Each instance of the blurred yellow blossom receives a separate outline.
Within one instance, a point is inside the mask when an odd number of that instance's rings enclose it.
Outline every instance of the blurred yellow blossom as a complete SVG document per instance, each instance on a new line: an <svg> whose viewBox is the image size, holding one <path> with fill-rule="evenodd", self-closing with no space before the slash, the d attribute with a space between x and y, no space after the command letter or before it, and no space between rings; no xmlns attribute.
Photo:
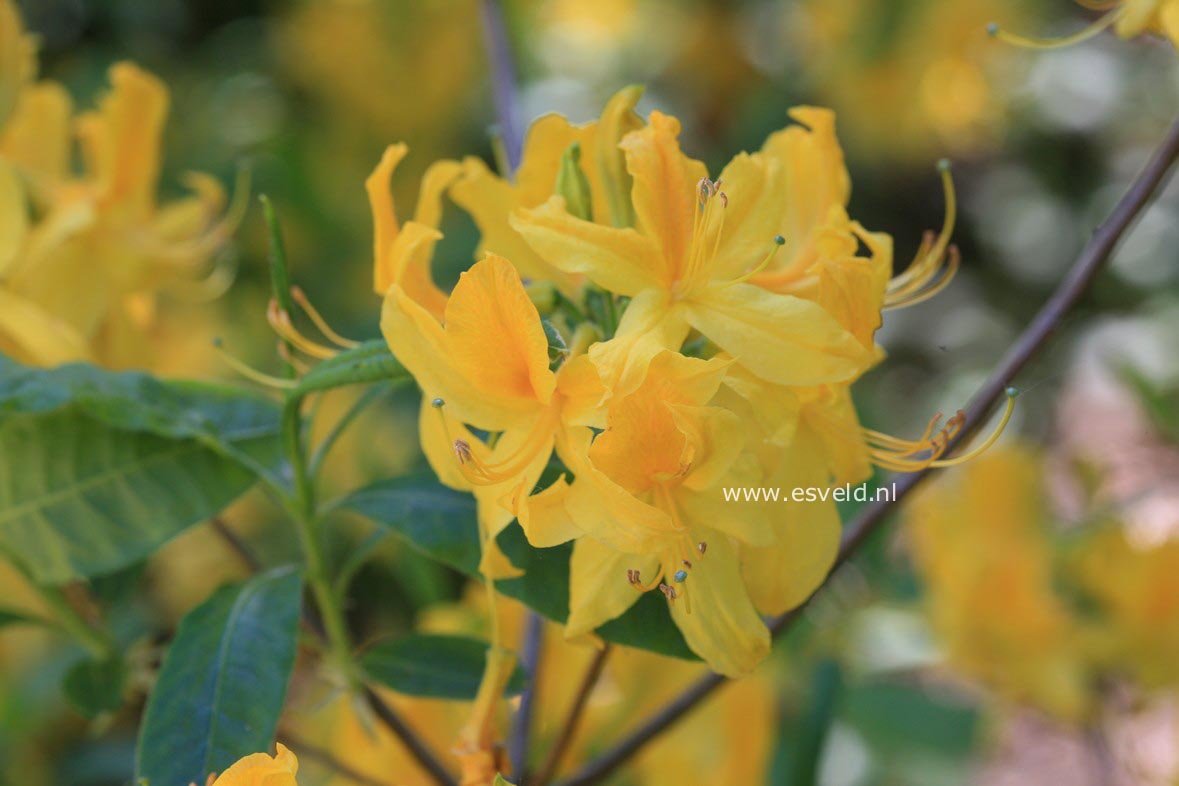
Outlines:
<svg viewBox="0 0 1179 786"><path fill-rule="evenodd" d="M907 517L915 564L927 585L932 625L944 643L950 664L981 680L1009 699L1031 703L1062 719L1081 720L1092 711L1094 700L1086 641L1081 628L1068 607L1056 594L1053 569L1054 553L1048 534L1038 458L1024 448L1002 448L978 459L959 472L922 491L909 507Z"/></svg>
<svg viewBox="0 0 1179 786"><path fill-rule="evenodd" d="M0 133L0 223L6 228L0 249L0 349L21 361L44 365L86 359L113 366L143 364L149 361L148 333L157 322L158 294L169 289L191 294L218 290L224 277L209 267L211 258L225 242L234 219L222 219L227 202L222 187L207 175L189 174L186 180L194 195L165 205L156 203L163 130L168 108L168 91L159 80L130 63L120 63L110 69L111 89L95 110L74 116L70 98L58 84L44 82L19 90L14 109ZM70 164L77 135L83 170L76 174Z"/></svg>

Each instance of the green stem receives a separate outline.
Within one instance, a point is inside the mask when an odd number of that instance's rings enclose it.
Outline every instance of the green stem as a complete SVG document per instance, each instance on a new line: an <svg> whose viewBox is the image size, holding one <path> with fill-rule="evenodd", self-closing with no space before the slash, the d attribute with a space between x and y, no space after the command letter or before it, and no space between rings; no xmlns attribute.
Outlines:
<svg viewBox="0 0 1179 786"><path fill-rule="evenodd" d="M283 413L283 440L293 477L294 495L292 512L296 530L306 563L306 578L321 618L331 654L346 680L350 689L357 687L357 678L347 628L338 599L332 590L317 526L317 513L314 490L308 471L302 446L300 413L303 396L295 396L287 400Z"/></svg>
<svg viewBox="0 0 1179 786"><path fill-rule="evenodd" d="M71 604L59 588L40 585L30 582L46 605L50 608L55 624L85 649L97 660L106 660L116 655L116 647L109 634L91 625Z"/></svg>

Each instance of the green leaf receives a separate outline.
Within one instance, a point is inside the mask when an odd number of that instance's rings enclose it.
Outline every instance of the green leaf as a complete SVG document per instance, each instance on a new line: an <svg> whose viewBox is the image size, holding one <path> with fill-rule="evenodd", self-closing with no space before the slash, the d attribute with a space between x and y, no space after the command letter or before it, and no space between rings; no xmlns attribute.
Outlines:
<svg viewBox="0 0 1179 786"><path fill-rule="evenodd" d="M140 730L136 759L136 777L157 785L204 783L208 773L222 771L242 756L270 749L284 702L294 662L302 595L302 576L290 566L261 574L243 584L224 588L183 618L165 659L156 686L149 699Z"/></svg>
<svg viewBox="0 0 1179 786"><path fill-rule="evenodd" d="M475 513L475 503L471 495L445 488L430 473L381 481L357 491L336 503L333 507L357 512L395 533L419 551L471 577L477 577L480 551ZM540 550L529 545L519 525L511 525L496 541L513 563L525 572L521 577L496 582L497 588L505 595L516 598L548 618L563 623L568 616L569 561L572 550L571 543ZM606 640L684 659L698 659L687 646L671 618L664 600L655 593L647 593L625 614L596 630Z"/></svg>
<svg viewBox="0 0 1179 786"><path fill-rule="evenodd" d="M299 380L298 385L293 392L296 397L318 391L356 384L362 384L388 380L408 378L408 373L390 352L384 339L375 339L363 343L356 348L344 351L315 365L308 373Z"/></svg>
<svg viewBox="0 0 1179 786"><path fill-rule="evenodd" d="M24 625L28 625L52 627L53 623L41 617L34 615L15 609L4 607L0 607L0 628L11 626Z"/></svg>
<svg viewBox="0 0 1179 786"><path fill-rule="evenodd" d="M128 674L127 667L123 659L117 655L108 659L100 660L85 659L75 665L65 674L62 685L63 691L72 704L85 716L92 718L106 712L113 712L121 707Z"/></svg>
<svg viewBox="0 0 1179 786"><path fill-rule="evenodd" d="M449 635L415 634L376 643L363 653L360 662L370 677L397 692L407 695L454 700L474 700L483 675L488 643L473 638ZM526 676L518 667L509 682L507 691L509 695L519 694L525 686Z"/></svg>
<svg viewBox="0 0 1179 786"><path fill-rule="evenodd" d="M0 367L0 549L16 556L39 583L53 584L110 573L140 560L180 532L220 511L265 474L275 483L279 465L278 407L266 399L240 390L188 383L162 382L144 374L109 372L82 364L43 370L7 363Z"/></svg>

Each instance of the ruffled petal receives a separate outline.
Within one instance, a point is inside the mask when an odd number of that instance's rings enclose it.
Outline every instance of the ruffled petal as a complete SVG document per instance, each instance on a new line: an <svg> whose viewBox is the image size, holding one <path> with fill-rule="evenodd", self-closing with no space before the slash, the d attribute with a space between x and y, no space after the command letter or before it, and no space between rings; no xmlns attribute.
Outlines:
<svg viewBox="0 0 1179 786"><path fill-rule="evenodd" d="M659 568L659 558L654 555L635 555L616 550L591 538L582 537L575 542L570 563L570 611L564 633L568 639L586 635L601 625L623 614L638 601L641 595L627 580L627 571L634 569L649 580Z"/></svg>

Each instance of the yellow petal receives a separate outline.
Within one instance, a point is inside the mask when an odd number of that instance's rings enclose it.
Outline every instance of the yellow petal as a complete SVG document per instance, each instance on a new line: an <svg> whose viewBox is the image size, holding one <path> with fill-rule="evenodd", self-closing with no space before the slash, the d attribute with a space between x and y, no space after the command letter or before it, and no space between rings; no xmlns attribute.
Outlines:
<svg viewBox="0 0 1179 786"><path fill-rule="evenodd" d="M69 172L72 137L72 103L68 93L61 85L53 82L45 82L25 88L13 115L3 127L3 135L0 147L5 157L22 169L39 192L46 192L51 185L66 178Z"/></svg>
<svg viewBox="0 0 1179 786"><path fill-rule="evenodd" d="M644 121L633 111L644 91L641 85L631 85L620 90L609 100L602 113L597 132L594 168L589 173L593 191L595 223L608 223L616 227L630 226L634 220L630 197L633 182L626 168L626 158L619 146L622 139L632 132L641 128Z"/></svg>
<svg viewBox="0 0 1179 786"><path fill-rule="evenodd" d="M431 397L423 395L418 417L419 437L424 455L441 482L450 488L462 491L471 491L472 485L462 473L454 447L454 439L461 439L472 445L479 444L479 440L445 408L441 409L434 406Z"/></svg>
<svg viewBox="0 0 1179 786"><path fill-rule="evenodd" d="M708 543L706 557L696 561L680 592L690 594L690 605L681 598L671 603L672 616L691 649L719 674L734 677L748 673L769 654L770 644L769 632L749 597L741 577L736 551L727 536L714 531L692 529L691 536L694 542L703 541Z"/></svg>
<svg viewBox="0 0 1179 786"><path fill-rule="evenodd" d="M513 397L548 404L556 388L555 376L549 368L548 345L536 307L529 298L515 269L505 258L489 255L461 275L446 308L445 319L447 343L451 361L481 388L509 398Z"/></svg>
<svg viewBox="0 0 1179 786"><path fill-rule="evenodd" d="M469 158L463 161L462 176L453 183L450 191L452 199L473 218L480 232L479 252L500 254L511 260L524 277L552 281L564 293L571 295L578 289L580 277L561 270L540 256L511 224L511 215L522 203L517 189L491 171L484 162L476 158Z"/></svg>
<svg viewBox="0 0 1179 786"><path fill-rule="evenodd" d="M23 248L29 221L25 195L19 179L11 166L0 159L0 281L15 261Z"/></svg>
<svg viewBox="0 0 1179 786"><path fill-rule="evenodd" d="M539 205L553 195L558 170L563 153L572 143L577 142L581 145L583 158L589 159L592 155L596 124L575 127L563 116L556 114L547 114L532 122L525 139L520 166L516 174L516 187L518 194L518 204L527 207Z"/></svg>
<svg viewBox="0 0 1179 786"><path fill-rule="evenodd" d="M735 157L723 170L718 181L727 198L724 221L724 230L707 278L731 280L756 267L772 252L778 260L785 253L773 240L778 233L784 196L783 180L779 163L763 155L742 153Z"/></svg>
<svg viewBox="0 0 1179 786"><path fill-rule="evenodd" d="M374 171L365 181L374 228L374 292L382 296L397 279L387 259L388 252L399 233L399 226L391 190L391 181L394 170L408 152L406 144L398 143L387 147Z"/></svg>
<svg viewBox="0 0 1179 786"><path fill-rule="evenodd" d="M403 226L385 255L382 274L389 282L398 284L406 294L440 320L445 312L447 297L434 283L431 273L431 262L435 246L443 236L437 229L411 220Z"/></svg>
<svg viewBox="0 0 1179 786"><path fill-rule="evenodd" d="M604 428L605 420L605 410L600 404L606 392L595 366L588 356L583 354L571 358L564 363L557 372L557 390L563 400L561 418L568 425Z"/></svg>
<svg viewBox="0 0 1179 786"><path fill-rule="evenodd" d="M89 360L91 356L82 337L66 323L58 320L32 303L0 287L0 351L13 357L18 361L40 366L54 366L69 362Z"/></svg>
<svg viewBox="0 0 1179 786"><path fill-rule="evenodd" d="M809 385L843 381L856 376L872 363L875 355L865 348L817 304L793 296L774 294L748 284L709 286L687 305L687 319L690 324L756 374L766 380L780 384Z"/></svg>
<svg viewBox="0 0 1179 786"><path fill-rule="evenodd" d="M462 163L452 160L441 160L431 164L423 175L419 189L418 201L415 207L414 221L436 228L440 226L442 217L442 196L462 171Z"/></svg>
<svg viewBox="0 0 1179 786"><path fill-rule="evenodd" d="M792 445L787 450L776 449L775 453L780 462L763 484L767 486L779 486L784 501L747 503L764 508L774 536L772 545L741 549L742 570L749 592L759 610L765 614L780 614L800 604L808 598L827 576L834 562L840 542L840 519L833 500L819 501L787 501L795 488L828 488L829 476L824 462L816 459L824 450L816 435L803 426Z"/></svg>
<svg viewBox="0 0 1179 786"><path fill-rule="evenodd" d="M272 757L263 753L257 753L246 756L229 767L213 782L213 786L297 786L295 778L298 771L298 761L294 754L279 742L276 756Z"/></svg>
<svg viewBox="0 0 1179 786"><path fill-rule="evenodd" d="M691 468L683 483L688 489L703 490L711 488L723 477L729 473L744 447L744 441L741 437L741 423L737 415L719 407L706 407L674 404L669 406L678 428L694 447Z"/></svg>
<svg viewBox="0 0 1179 786"><path fill-rule="evenodd" d="M1159 18L1162 29L1164 33L1175 46L1179 47L1179 0L1164 0L1163 4L1159 12Z"/></svg>
<svg viewBox="0 0 1179 786"><path fill-rule="evenodd" d="M596 284L614 293L633 296L645 289L665 286L664 264L654 243L634 230L608 227L578 219L566 212L563 198L553 197L535 209L515 211L510 218L511 225L527 242L533 251L549 264L569 274L583 274Z"/></svg>
<svg viewBox="0 0 1179 786"><path fill-rule="evenodd" d="M0 128L7 121L26 87L36 75L36 40L27 33L17 8L10 0L4 0L0 5Z"/></svg>
<svg viewBox="0 0 1179 786"><path fill-rule="evenodd" d="M446 334L437 319L411 298L395 284L385 296L382 312L381 329L392 352L416 379L428 402L438 397L444 398L448 412L458 420L492 432L504 430L535 414L538 405L534 398L509 394L482 384L485 380L470 379L451 354Z"/></svg>
<svg viewBox="0 0 1179 786"><path fill-rule="evenodd" d="M169 105L168 90L161 80L130 63L119 63L110 68L111 92L102 100L98 111L80 118L78 131L88 169L96 180L104 199L133 206L143 211L151 210L159 177L162 135Z"/></svg>
<svg viewBox="0 0 1179 786"><path fill-rule="evenodd" d="M850 180L835 130L835 114L827 109L803 106L790 110L789 116L798 123L768 136L761 152L768 158L778 161L782 168L784 187L779 223L776 229L786 240L780 265L788 265L811 241L814 235L826 222L832 206L846 206L850 195Z"/></svg>
<svg viewBox="0 0 1179 786"><path fill-rule="evenodd" d="M678 279L680 270L687 259L698 203L698 183L708 175L703 164L684 155L680 149L678 139L680 124L677 119L656 111L652 112L647 126L626 136L620 144L626 155L627 169L633 179L632 200L638 225L643 233L658 243L662 258L659 278L668 284Z"/></svg>
<svg viewBox="0 0 1179 786"><path fill-rule="evenodd" d="M602 381L612 396L628 395L642 383L652 359L664 350L678 350L689 332L689 327L683 307L672 304L664 290L650 289L642 292L629 303L614 338L593 345L587 353L597 368Z"/></svg>
<svg viewBox="0 0 1179 786"><path fill-rule="evenodd" d="M520 499L517 511L517 518L531 545L538 548L546 548L562 544L583 534L574 521L566 506L570 487L563 475L549 487L538 493Z"/></svg>
<svg viewBox="0 0 1179 786"><path fill-rule="evenodd" d="M623 614L642 596L627 580L627 570L638 570L643 580L650 581L658 570L659 558L654 555L634 555L619 551L592 538L582 537L575 542L570 563L570 612L566 624L565 634L567 638L575 638L589 633L601 625Z"/></svg>

